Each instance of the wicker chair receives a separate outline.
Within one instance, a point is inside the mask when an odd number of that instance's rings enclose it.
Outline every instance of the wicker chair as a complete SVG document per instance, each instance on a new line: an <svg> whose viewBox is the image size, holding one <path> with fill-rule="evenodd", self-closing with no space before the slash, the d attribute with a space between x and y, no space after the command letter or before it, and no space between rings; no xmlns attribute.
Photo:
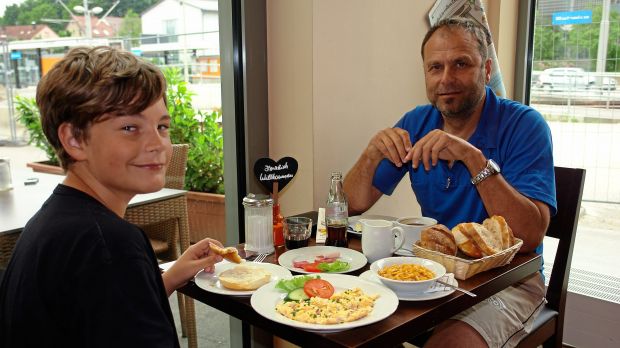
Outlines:
<svg viewBox="0 0 620 348"><path fill-rule="evenodd" d="M4 271L6 268L12 255L14 248L20 233L5 233L0 235L0 282L1 282Z"/></svg>
<svg viewBox="0 0 620 348"><path fill-rule="evenodd" d="M172 261L177 259L182 251L189 247L189 228L187 214L187 205L186 196L128 208L125 215L125 219L139 226L145 231L158 258L163 261ZM172 158L166 173L166 188L183 189L188 150L189 146L185 144L174 144ZM192 299L177 292L182 331L182 335L188 338L188 347L197 347L197 341L194 303ZM178 246L180 242L180 251Z"/></svg>

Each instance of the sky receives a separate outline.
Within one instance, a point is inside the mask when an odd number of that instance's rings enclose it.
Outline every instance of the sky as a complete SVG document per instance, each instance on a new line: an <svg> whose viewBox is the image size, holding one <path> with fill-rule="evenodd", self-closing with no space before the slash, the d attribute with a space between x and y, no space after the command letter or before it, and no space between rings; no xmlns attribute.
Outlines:
<svg viewBox="0 0 620 348"><path fill-rule="evenodd" d="M0 0L0 16L3 16L6 7L13 4L18 4L23 2L25 0Z"/></svg>

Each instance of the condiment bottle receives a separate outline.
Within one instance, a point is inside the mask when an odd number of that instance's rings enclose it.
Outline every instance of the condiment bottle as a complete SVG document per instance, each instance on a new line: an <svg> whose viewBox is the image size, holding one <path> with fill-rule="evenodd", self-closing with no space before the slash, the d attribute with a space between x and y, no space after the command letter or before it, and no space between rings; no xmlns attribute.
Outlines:
<svg viewBox="0 0 620 348"><path fill-rule="evenodd" d="M274 247L284 246L283 225L283 217L280 212L280 204L276 203L273 207L273 237Z"/></svg>
<svg viewBox="0 0 620 348"><path fill-rule="evenodd" d="M249 193L243 200L245 224L245 250L260 253L271 253L274 251L273 240L273 201L268 195Z"/></svg>
<svg viewBox="0 0 620 348"><path fill-rule="evenodd" d="M327 237L324 245L330 246L347 247L348 245L347 235L348 217L348 204L344 192L341 172L333 172L331 175L331 181L328 199L326 204L325 217L327 229Z"/></svg>

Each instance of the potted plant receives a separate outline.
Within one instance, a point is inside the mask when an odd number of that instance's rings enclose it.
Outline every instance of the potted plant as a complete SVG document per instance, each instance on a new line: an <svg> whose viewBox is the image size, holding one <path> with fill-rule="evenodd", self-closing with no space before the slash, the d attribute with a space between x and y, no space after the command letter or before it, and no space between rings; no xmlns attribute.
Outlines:
<svg viewBox="0 0 620 348"><path fill-rule="evenodd" d="M53 148L48 142L43 132L40 119L40 114L34 98L30 98L19 96L15 96L15 106L18 121L26 128L29 136L28 143L33 145L45 152L48 159L45 161L28 163L27 166L38 172L42 172L54 174L64 174L64 170L59 166L59 161Z"/></svg>
<svg viewBox="0 0 620 348"><path fill-rule="evenodd" d="M172 123L170 134L171 141L178 144L189 143L187 167L185 178L185 188L189 191L187 195L190 230L190 239L193 243L207 236L226 242L225 223L224 189L223 172L224 165L223 154L223 133L221 125L221 113L218 109L208 113L195 110L192 104L193 93L189 90L178 68L164 68L163 72L167 81L167 89L166 93L168 109Z"/></svg>

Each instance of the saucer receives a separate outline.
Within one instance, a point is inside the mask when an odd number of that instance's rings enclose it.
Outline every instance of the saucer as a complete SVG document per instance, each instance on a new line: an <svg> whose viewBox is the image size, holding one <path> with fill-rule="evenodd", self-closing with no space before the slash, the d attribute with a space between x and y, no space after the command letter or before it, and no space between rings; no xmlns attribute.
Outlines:
<svg viewBox="0 0 620 348"><path fill-rule="evenodd" d="M423 301L437 299L442 298L451 294L455 291L455 289L449 288L444 288L444 290L439 290L424 292L395 292L399 300L406 301ZM380 279L376 276L374 272L368 270L359 275L360 278L373 282L378 283L384 286ZM444 277L443 280L450 279L450 283L458 287L458 282L453 278Z"/></svg>

